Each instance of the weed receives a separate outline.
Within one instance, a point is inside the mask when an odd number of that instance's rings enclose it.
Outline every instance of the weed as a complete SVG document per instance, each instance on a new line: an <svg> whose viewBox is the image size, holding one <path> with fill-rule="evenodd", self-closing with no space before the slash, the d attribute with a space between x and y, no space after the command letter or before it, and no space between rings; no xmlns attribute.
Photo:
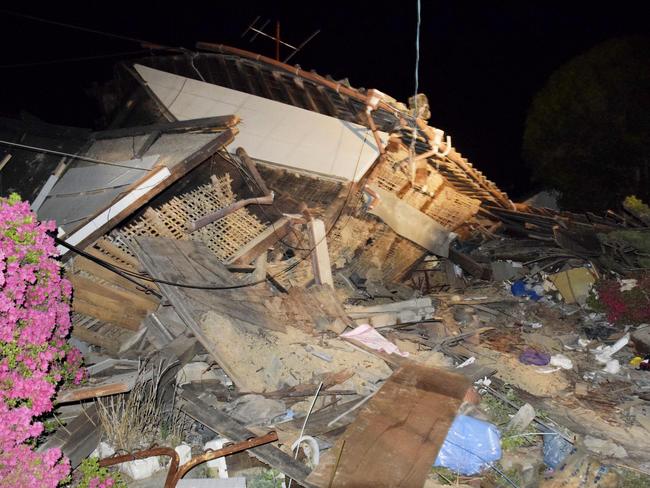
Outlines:
<svg viewBox="0 0 650 488"><path fill-rule="evenodd" d="M282 488L284 480L284 475L277 470L273 469L265 469L259 476L247 482L247 486L250 488Z"/></svg>
<svg viewBox="0 0 650 488"><path fill-rule="evenodd" d="M650 476L639 472L628 469L622 468L617 468L616 470L620 477L619 488L633 488L646 487L650 486Z"/></svg>

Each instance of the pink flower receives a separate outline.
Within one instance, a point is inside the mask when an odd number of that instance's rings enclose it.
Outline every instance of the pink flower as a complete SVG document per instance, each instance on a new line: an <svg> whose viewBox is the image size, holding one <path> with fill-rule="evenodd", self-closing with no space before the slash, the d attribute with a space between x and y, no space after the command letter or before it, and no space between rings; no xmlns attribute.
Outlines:
<svg viewBox="0 0 650 488"><path fill-rule="evenodd" d="M53 222L38 222L27 204L14 195L8 199L0 199L0 345L4 352L0 359L0 488L22 486L53 488L70 472L69 463L57 448L39 454L24 443L43 432L43 424L35 419L52 410L52 398L62 378L79 382L84 378L81 355L66 343L70 328L70 300L72 289L69 281L61 278L61 265L55 258L57 253L53 240L46 232L56 229ZM103 488L112 486L112 482L98 485Z"/></svg>

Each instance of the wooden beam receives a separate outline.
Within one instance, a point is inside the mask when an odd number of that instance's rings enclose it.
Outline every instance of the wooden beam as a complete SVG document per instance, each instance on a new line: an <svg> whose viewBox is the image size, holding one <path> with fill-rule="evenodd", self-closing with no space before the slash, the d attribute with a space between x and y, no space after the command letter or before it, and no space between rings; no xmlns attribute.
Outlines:
<svg viewBox="0 0 650 488"><path fill-rule="evenodd" d="M243 441L255 436L255 434L222 412L207 404L194 394L187 391L181 391L181 397L184 401L181 406L181 410L211 430L233 441ZM306 488L310 488L314 486L306 481L310 471L306 465L272 445L265 445L247 450L246 452L266 464L280 471Z"/></svg>
<svg viewBox="0 0 650 488"><path fill-rule="evenodd" d="M321 219L313 219L308 222L308 231L311 254L313 272L316 284L320 285L325 284L334 287L333 279L331 269L331 265L327 243L327 235L324 223Z"/></svg>
<svg viewBox="0 0 650 488"><path fill-rule="evenodd" d="M467 255L450 247L448 256L451 261L461 267L466 272L475 277L482 280L490 280L492 273L490 268L479 263Z"/></svg>
<svg viewBox="0 0 650 488"><path fill-rule="evenodd" d="M243 147L238 147L236 151L237 155L245 166L263 195L269 195L271 192L267 186L266 183L259 173L255 164Z"/></svg>
<svg viewBox="0 0 650 488"><path fill-rule="evenodd" d="M282 217L271 225L263 232L253 240L240 249L228 260L227 265L236 264L249 264L254 261L257 257L287 235L291 229L292 223L291 219L286 217Z"/></svg>
<svg viewBox="0 0 650 488"><path fill-rule="evenodd" d="M120 344L116 341L107 337L102 334L95 332L80 324L77 324L72 326L72 336L77 339L102 348L111 355L117 355L120 349Z"/></svg>
<svg viewBox="0 0 650 488"><path fill-rule="evenodd" d="M74 311L132 330L139 330L142 321L148 313L156 309L159 301L143 296L138 296L132 293L93 281L78 275L68 277L72 283L74 292L72 305Z"/></svg>
<svg viewBox="0 0 650 488"><path fill-rule="evenodd" d="M220 209L213 213L202 217L193 222L189 222L187 225L187 233L189 234L198 230L213 222L221 219L249 205L272 205L274 197L272 193L265 196L239 200L224 208Z"/></svg>

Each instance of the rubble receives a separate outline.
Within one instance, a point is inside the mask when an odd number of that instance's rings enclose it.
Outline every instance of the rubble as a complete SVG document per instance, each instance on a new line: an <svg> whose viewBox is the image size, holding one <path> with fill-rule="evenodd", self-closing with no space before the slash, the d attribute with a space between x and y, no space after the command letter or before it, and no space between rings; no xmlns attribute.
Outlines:
<svg viewBox="0 0 650 488"><path fill-rule="evenodd" d="M156 56L125 66L136 101L114 113L117 122L132 113L136 126L93 132L2 119L0 130L55 141L76 154L64 162L47 155L41 167L24 151L12 154L11 172L23 162L31 172L22 189L41 219L56 219L63 266L74 288L72 337L85 349L90 377L81 387L63 389L56 400L60 410L73 404L68 425L49 437L42 448L60 447L75 468L108 436L98 428L98 398L127 398L137 381L152 381L141 365L161 364L155 403L161 420L182 411L192 428L153 451L146 446L117 447L137 453L102 456L106 466L156 455L172 457L166 487L215 453L199 454L207 444L229 453L241 450L302 486L433 486L433 463L466 475L487 477L500 460L530 486L557 486L571 477L606 487L616 476L609 466L616 462L647 474L650 383L645 356L650 352L647 323L647 208L629 199L623 213L579 214L514 202L452 146L450 137L379 92L354 89L245 51L202 43L197 57L215 68L201 81L173 71L188 60L179 54ZM209 474L237 479L245 470L210 459ZM501 416L484 405L495 400L509 412ZM556 474L539 481L542 461ZM475 446L475 460L460 453ZM139 127L138 114L151 123Z"/></svg>

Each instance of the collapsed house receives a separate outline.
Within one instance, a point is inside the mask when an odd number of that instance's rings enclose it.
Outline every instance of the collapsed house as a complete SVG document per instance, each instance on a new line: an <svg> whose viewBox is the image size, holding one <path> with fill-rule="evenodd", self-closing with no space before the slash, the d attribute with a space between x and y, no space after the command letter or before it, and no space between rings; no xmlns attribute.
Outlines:
<svg viewBox="0 0 650 488"><path fill-rule="evenodd" d="M574 214L515 203L456 150L449 136L428 124L429 112L425 97L416 97L409 107L376 90L366 90L232 47L199 43L201 52L154 56L118 66L114 81L100 95L111 128L98 132L54 126L37 121L0 120L2 138L15 144L2 173L2 193L17 189L42 219L57 221L60 253L74 288L74 337L83 343L92 365L89 383L61 393L61 404L131 391L137 379L137 359L147 357L173 365L167 381L180 384L181 410L214 432L239 443L275 427L284 450L269 444L247 452L305 486L422 486L472 383L482 381L484 392L502 397L505 386L521 401L547 413L534 421L571 445L581 435L592 454L642 469L649 462L644 419L632 427L611 412L613 383L637 399L650 394L650 382L639 372L603 377L594 372L590 387L580 367L543 372L517 359L522 349L541 343L555 354L569 346L586 361L588 350L576 348L579 308L586 296L576 287L609 270L623 274L639 268L643 252L622 240L627 232L645 232L648 223L634 213ZM97 446L96 412L85 410L72 421L75 429L58 433L45 445L62 447L75 466ZM322 461L312 470L285 449L304 434L319 440ZM564 300L554 308L529 300L541 290L521 284L522 277L548 276ZM200 357L220 373L178 382L177 377ZM300 417L289 422L273 422L293 404ZM317 411L295 406L315 393L320 402ZM259 413L258 403L273 400L276 415ZM504 280L524 286L522 293L502 289ZM357 329L358 324L375 330L371 340ZM614 330L611 342L625 336Z"/></svg>

